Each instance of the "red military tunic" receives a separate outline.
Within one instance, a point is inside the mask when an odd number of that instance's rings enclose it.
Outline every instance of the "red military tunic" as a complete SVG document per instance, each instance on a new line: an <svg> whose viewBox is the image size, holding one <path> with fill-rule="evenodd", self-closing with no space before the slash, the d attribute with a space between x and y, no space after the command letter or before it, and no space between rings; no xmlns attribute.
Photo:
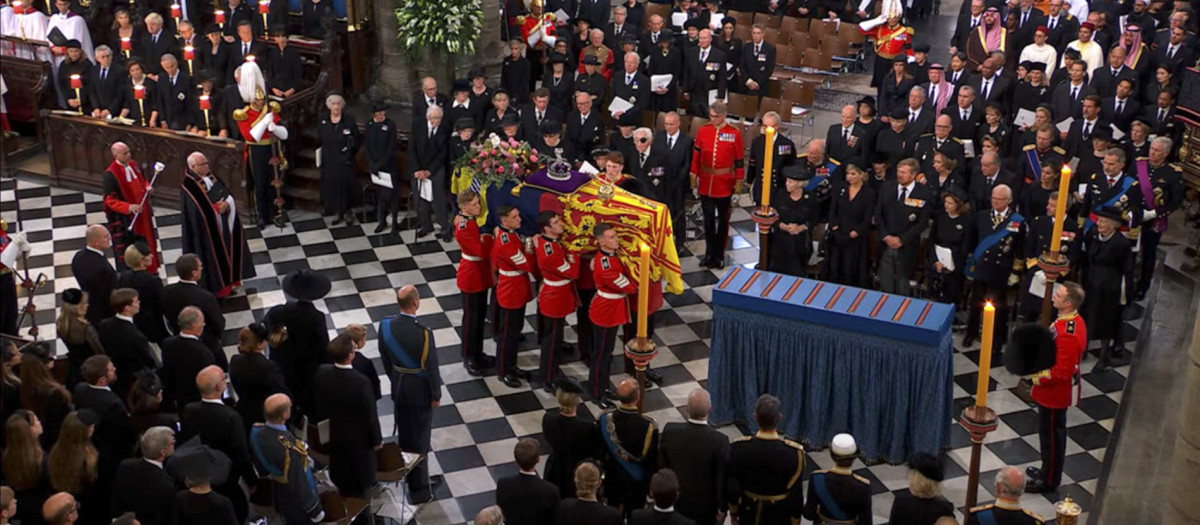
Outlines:
<svg viewBox="0 0 1200 525"><path fill-rule="evenodd" d="M542 286L539 291L538 298L539 311L543 316L551 318L564 318L575 311L578 301L574 282L580 275L580 263L574 255L568 253L558 241L540 235L535 238L535 250L537 263L542 279Z"/></svg>
<svg viewBox="0 0 1200 525"><path fill-rule="evenodd" d="M460 214L456 219L456 225L454 233L455 238L460 247L462 257L457 270L457 286L461 292L469 294L486 291L494 285L490 261L490 255L492 250L493 238L492 234L481 234L476 221L473 217L466 217Z"/></svg>
<svg viewBox="0 0 1200 525"><path fill-rule="evenodd" d="M517 21L521 26L522 41L527 45L537 49L546 49L547 38L554 40L554 31L555 17L553 14L545 13L539 16L529 15L518 17Z"/></svg>
<svg viewBox="0 0 1200 525"><path fill-rule="evenodd" d="M1034 376L1031 397L1039 404L1048 408L1057 409L1067 408L1071 403L1072 378L1077 371L1081 357L1087 346L1087 330L1083 319L1077 312L1067 315L1060 315L1052 326L1052 330L1055 336L1056 356L1054 366Z"/></svg>
<svg viewBox="0 0 1200 525"><path fill-rule="evenodd" d="M711 124L702 125L696 136L691 167L691 174L698 178L698 191L701 196L719 198L730 197L737 182L744 180L744 170L743 166L744 150L741 131L724 122L720 130Z"/></svg>
<svg viewBox="0 0 1200 525"><path fill-rule="evenodd" d="M533 297L532 288L528 274L532 269L532 262L525 256L522 239L516 232L498 228L498 233L491 252L492 266L498 271L497 296L497 301L500 307L508 309L523 308Z"/></svg>
<svg viewBox="0 0 1200 525"><path fill-rule="evenodd" d="M113 237L115 257L123 264L124 250L131 242L127 241L125 234L129 229L134 214L129 207L142 202L151 184L142 174L136 163L132 162L126 167L113 160L104 176L104 193L103 204L109 220L109 228ZM144 238L150 252L154 257L151 265L145 269L152 274L156 274L161 258L158 252L156 235L152 219L153 215L149 199L146 199L141 212L132 226L132 233Z"/></svg>
<svg viewBox="0 0 1200 525"><path fill-rule="evenodd" d="M624 269L621 260L615 255L599 250L592 262L592 272L597 293L590 305L589 318L596 327L617 327L631 322L627 295L637 293L637 287L630 279Z"/></svg>
<svg viewBox="0 0 1200 525"><path fill-rule="evenodd" d="M900 25L889 27L884 23L870 30L860 30L863 34L875 39L874 46L878 57L890 60L901 54L912 56L913 29Z"/></svg>
<svg viewBox="0 0 1200 525"><path fill-rule="evenodd" d="M238 125L240 133L247 146L257 145L258 146L265 146L270 145L271 132L265 130L259 140L255 141L252 134L252 130L259 122L260 118L265 112L270 112L273 119L273 124L279 124L280 118L277 111L271 111L272 108L266 106L261 110L254 109L252 105L246 105L245 110L246 118L238 121Z"/></svg>

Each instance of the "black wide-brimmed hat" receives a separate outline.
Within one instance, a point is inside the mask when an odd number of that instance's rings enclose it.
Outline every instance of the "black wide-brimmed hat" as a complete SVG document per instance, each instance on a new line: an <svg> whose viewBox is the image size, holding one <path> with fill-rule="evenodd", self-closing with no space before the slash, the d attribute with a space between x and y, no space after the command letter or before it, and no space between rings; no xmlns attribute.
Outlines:
<svg viewBox="0 0 1200 525"><path fill-rule="evenodd" d="M940 459L933 455L926 453L918 452L909 460L909 469L916 471L926 478L936 482L941 482L944 478L944 467Z"/></svg>
<svg viewBox="0 0 1200 525"><path fill-rule="evenodd" d="M308 270L297 270L286 275L281 286L287 295L295 299L306 301L313 301L324 297L331 289L331 281L325 275Z"/></svg>
<svg viewBox="0 0 1200 525"><path fill-rule="evenodd" d="M164 468L171 477L182 483L187 479L198 480L206 480L212 485L220 485L226 481L232 468L232 462L226 454L201 443L198 435L177 447L173 455L166 461Z"/></svg>
<svg viewBox="0 0 1200 525"><path fill-rule="evenodd" d="M1054 336L1048 328L1038 323L1024 323L1014 328L1011 332L1004 352L1003 363L1006 370L1015 375L1025 376L1037 373L1053 366L1056 354Z"/></svg>
<svg viewBox="0 0 1200 525"><path fill-rule="evenodd" d="M1127 221L1122 211L1114 207L1107 206L1097 209L1095 212L1098 217L1111 219L1122 225Z"/></svg>

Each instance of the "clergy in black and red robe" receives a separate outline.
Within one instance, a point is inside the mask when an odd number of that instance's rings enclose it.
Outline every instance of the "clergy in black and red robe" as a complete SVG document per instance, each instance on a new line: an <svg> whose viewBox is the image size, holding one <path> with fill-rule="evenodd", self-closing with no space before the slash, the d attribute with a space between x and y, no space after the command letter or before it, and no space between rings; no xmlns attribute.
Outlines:
<svg viewBox="0 0 1200 525"><path fill-rule="evenodd" d="M104 209L108 220L108 228L112 235L117 271L127 269L124 259L124 250L138 238L143 238L154 257L150 265L145 269L152 274L157 274L161 256L158 250L156 233L154 229L150 199L145 198L150 190L150 181L145 178L137 164L130 158L128 147L121 143L115 143L113 147L114 159L103 176L104 195L103 200ZM137 213L131 208L141 204L141 212Z"/></svg>
<svg viewBox="0 0 1200 525"><path fill-rule="evenodd" d="M255 271L235 201L226 185L211 174L207 159L199 152L189 155L188 168L182 183L181 199L182 209L182 252L197 254L203 262L203 271L198 285L212 292L220 299L230 294L234 286L239 286L243 279L254 277Z"/></svg>

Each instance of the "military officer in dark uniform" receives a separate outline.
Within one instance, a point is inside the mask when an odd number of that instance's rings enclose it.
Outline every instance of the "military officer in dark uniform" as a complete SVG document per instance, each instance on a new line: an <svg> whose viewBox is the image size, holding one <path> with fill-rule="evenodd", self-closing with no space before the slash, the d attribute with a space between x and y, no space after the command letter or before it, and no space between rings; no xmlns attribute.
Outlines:
<svg viewBox="0 0 1200 525"><path fill-rule="evenodd" d="M771 176L772 190L783 190L785 185L781 174L784 168L796 162L797 152L794 142L782 133L778 126L780 118L779 114L773 111L768 111L763 115L761 120L763 132L752 140L750 148L750 154L749 165L747 169L747 181L751 186L751 193L756 204L761 204L761 185L764 178L763 171L765 166L766 138L765 129L770 128L775 128L776 132L773 137L772 149L773 153Z"/></svg>
<svg viewBox="0 0 1200 525"><path fill-rule="evenodd" d="M844 180L841 163L825 154L826 143L820 139L813 139L807 144L805 153L799 155L797 159L798 165L805 173L805 184L804 191L811 197L819 212L819 222L824 222L828 214L829 200L834 181Z"/></svg>
<svg viewBox="0 0 1200 525"><path fill-rule="evenodd" d="M804 517L815 524L830 523L853 523L859 525L871 525L872 519L870 482L861 476L852 473L852 468L858 453L856 442L850 434L842 433L834 436L829 450L834 463L833 468L814 472L810 478L806 504L804 508Z"/></svg>
<svg viewBox="0 0 1200 525"><path fill-rule="evenodd" d="M379 324L380 356L391 383L397 433L397 444L405 451L428 453L431 446L432 412L440 403L442 381L439 374L437 349L432 331L418 323L416 317L420 301L419 294L414 286L408 284L396 292L401 314L383 319ZM414 504L432 500L433 484L441 480L431 480L428 474L428 462L422 461L406 477Z"/></svg>
<svg viewBox="0 0 1200 525"><path fill-rule="evenodd" d="M1053 233L1058 191L1050 193L1044 209L1044 214L1040 214L1025 222L1024 257L1026 271L1018 290L1020 295L1019 306L1019 316L1027 322L1036 322L1040 316L1043 299L1030 293L1030 282L1038 271L1036 267L1038 257L1049 251ZM1060 254L1065 257L1072 267L1081 260L1082 249L1082 238L1078 234L1078 221L1067 215L1061 234ZM1074 200L1068 195L1066 207L1070 209ZM1034 209L1025 212L1032 214Z"/></svg>
<svg viewBox="0 0 1200 525"><path fill-rule="evenodd" d="M1041 168L1053 164L1060 166L1066 163L1066 151L1058 146L1054 146L1055 130L1051 125L1046 124L1035 128L1035 142L1025 146L1021 155L1017 160L1019 178L1024 180L1025 184L1031 184L1041 179Z"/></svg>
<svg viewBox="0 0 1200 525"><path fill-rule="evenodd" d="M1137 177L1128 173L1126 169L1126 158L1124 149L1113 147L1105 151L1102 162L1102 170L1091 175L1088 180L1086 192L1083 196L1082 213L1086 218L1083 230L1085 234L1093 228L1096 222L1095 212L1101 208L1115 208L1127 217L1138 219L1142 216L1144 196ZM1123 228L1122 232L1129 236L1128 231Z"/></svg>
<svg viewBox="0 0 1200 525"><path fill-rule="evenodd" d="M935 119L934 133L922 135L917 141L914 147L914 156L920 163L920 172L926 174L927 178L935 173L933 166L934 152L941 152L955 161L956 165L964 165L965 155L962 140L958 137L951 136L952 126L951 117L945 113Z"/></svg>
<svg viewBox="0 0 1200 525"><path fill-rule="evenodd" d="M974 279L971 302L964 339L964 347L969 347L979 331L982 311L985 302L989 302L996 307L996 336L993 341L993 351L998 351L1002 346L1007 334L1008 304L1007 294L1010 277L1015 269L1013 264L1022 248L1024 218L1016 213L1012 205L1012 190L1006 185L1000 184L993 188L990 199L991 207L977 212L968 234L967 246L970 251L967 262L966 275Z"/></svg>
<svg viewBox="0 0 1200 525"><path fill-rule="evenodd" d="M1163 232L1167 226L1167 217L1181 206L1183 199L1182 170L1178 165L1166 162L1173 148L1173 139L1164 136L1155 138L1151 143L1148 158L1136 160L1138 178L1142 177L1144 162L1148 191L1144 191L1145 202L1142 214L1141 249L1142 254L1141 269L1137 290L1137 300L1144 299L1151 283L1156 262L1157 248Z"/></svg>
<svg viewBox="0 0 1200 525"><path fill-rule="evenodd" d="M736 440L731 444L727 478L727 491L730 513L743 518L737 522L748 525L788 525L801 519L804 508L803 486L800 480L804 465L804 451L801 445L780 435L775 429L782 417L779 399L769 394L758 397L755 408L755 418L759 428L756 436L745 436Z"/></svg>
<svg viewBox="0 0 1200 525"><path fill-rule="evenodd" d="M965 519L965 525L1040 525L1044 523L1044 519L1032 512L1021 508L1019 500L1024 491L1025 483L1025 476L1018 468L1010 466L1004 466L997 475L995 482L995 491L996 499L995 503L971 508Z"/></svg>
<svg viewBox="0 0 1200 525"><path fill-rule="evenodd" d="M657 467L659 433L654 421L650 417L639 414L637 406L639 394L637 380L629 377L617 386L617 395L620 405L616 410L602 413L597 421L604 452L602 459L606 466L605 491L609 504L618 507L627 520L634 510L644 507L649 488L649 482Z"/></svg>

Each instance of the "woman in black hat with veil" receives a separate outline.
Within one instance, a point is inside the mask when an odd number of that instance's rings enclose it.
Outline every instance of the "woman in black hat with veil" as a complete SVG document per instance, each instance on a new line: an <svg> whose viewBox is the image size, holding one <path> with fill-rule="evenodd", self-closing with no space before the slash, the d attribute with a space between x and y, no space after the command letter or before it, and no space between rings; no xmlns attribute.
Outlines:
<svg viewBox="0 0 1200 525"><path fill-rule="evenodd" d="M263 321L270 333L270 359L280 365L287 387L292 393L296 405L301 408L304 415L312 412L312 383L316 370L320 364L329 362L326 353L329 341L326 314L315 307L313 302L324 297L331 290L331 280L323 274L307 270L298 270L286 275L282 285L284 293L291 298L286 304L276 306L268 311Z"/></svg>

